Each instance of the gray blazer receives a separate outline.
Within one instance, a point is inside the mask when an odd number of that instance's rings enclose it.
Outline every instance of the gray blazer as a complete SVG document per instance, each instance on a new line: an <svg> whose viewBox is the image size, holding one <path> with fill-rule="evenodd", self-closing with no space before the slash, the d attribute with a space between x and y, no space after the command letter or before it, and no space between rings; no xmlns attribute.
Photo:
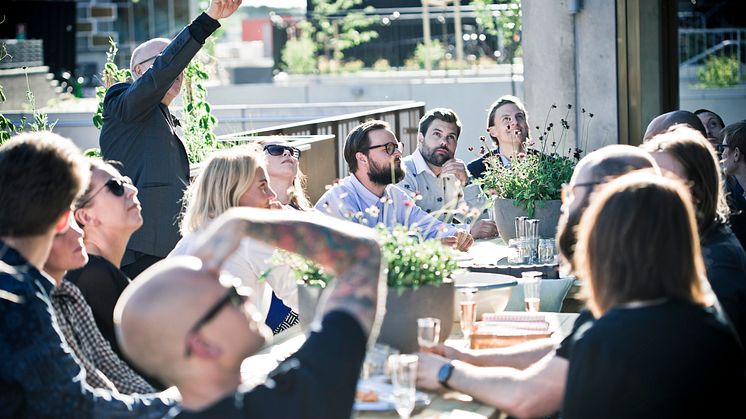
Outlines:
<svg viewBox="0 0 746 419"><path fill-rule="evenodd" d="M173 82L185 68L202 46L191 34L186 27L171 43L154 62L153 67L132 83L120 83L110 87L104 99L103 114L103 125L99 140L103 158L123 163L123 174L131 177L138 190L138 197L142 206L143 226L131 236L126 249L164 258L174 247L180 238L177 220L181 210L181 201L189 179L189 163L184 145L175 130L174 120L166 106L160 102ZM134 261L131 252L127 252L123 265Z"/></svg>

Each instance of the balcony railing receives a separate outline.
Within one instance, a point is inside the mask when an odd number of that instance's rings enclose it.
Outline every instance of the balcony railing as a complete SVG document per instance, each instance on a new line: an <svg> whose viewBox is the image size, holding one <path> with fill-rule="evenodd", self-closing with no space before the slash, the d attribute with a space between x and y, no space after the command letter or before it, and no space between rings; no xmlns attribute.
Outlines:
<svg viewBox="0 0 746 419"><path fill-rule="evenodd" d="M404 153L409 155L417 146L417 133L419 120L425 112L425 102L414 102L392 106L342 115L280 125L235 133L218 137L222 141L235 141L242 137L284 135L291 136L330 135L334 136L334 148L335 152L333 158L336 163L336 177L340 178L348 175L348 168L343 156L344 141L350 131L360 124L368 120L377 119L388 122L391 126L393 131L404 146ZM318 165L324 162L317 162Z"/></svg>

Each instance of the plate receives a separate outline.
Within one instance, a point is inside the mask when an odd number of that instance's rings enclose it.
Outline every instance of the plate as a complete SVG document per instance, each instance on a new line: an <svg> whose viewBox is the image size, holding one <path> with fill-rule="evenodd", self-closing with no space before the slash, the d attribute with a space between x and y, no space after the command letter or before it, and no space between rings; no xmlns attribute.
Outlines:
<svg viewBox="0 0 746 419"><path fill-rule="evenodd" d="M379 400L374 402L367 402L355 401L353 408L356 411L391 411L395 410L395 404L393 400L393 387L391 384L377 380L370 379L368 380L359 380L357 390L374 391L378 394ZM429 397L424 393L416 391L415 396L415 408L429 405L430 401Z"/></svg>
<svg viewBox="0 0 746 419"><path fill-rule="evenodd" d="M470 254L467 252L461 252L455 251L454 254L454 261L459 262L470 261L474 259L474 256Z"/></svg>

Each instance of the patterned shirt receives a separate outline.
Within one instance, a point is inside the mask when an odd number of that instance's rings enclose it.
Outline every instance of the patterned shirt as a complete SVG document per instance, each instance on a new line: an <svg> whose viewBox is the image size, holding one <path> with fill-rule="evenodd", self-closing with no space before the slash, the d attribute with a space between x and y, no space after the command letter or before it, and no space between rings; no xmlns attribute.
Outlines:
<svg viewBox="0 0 746 419"><path fill-rule="evenodd" d="M385 187L384 197L380 198L365 187L353 174L346 177L324 194L316 204L316 208L323 213L342 219L373 227L380 223L390 228L400 224L412 228L415 224L422 229L422 234L425 239L455 235L458 229L452 225L439 221L417 206L405 191L394 185L389 185Z"/></svg>
<svg viewBox="0 0 746 419"><path fill-rule="evenodd" d="M54 284L52 280L29 263L19 252L0 241L0 417L119 418L128 417L149 418L162 417L173 402L154 397L126 396L90 387L86 381L86 374L61 335L50 297Z"/></svg>
<svg viewBox="0 0 746 419"><path fill-rule="evenodd" d="M86 382L93 387L107 389L125 394L141 393L139 394L155 393L156 390L126 364L112 349L109 343L101 334L95 322L91 309L85 300L79 288L67 280L63 280L60 285L52 291L52 302L58 322L59 327L67 343L86 372Z"/></svg>

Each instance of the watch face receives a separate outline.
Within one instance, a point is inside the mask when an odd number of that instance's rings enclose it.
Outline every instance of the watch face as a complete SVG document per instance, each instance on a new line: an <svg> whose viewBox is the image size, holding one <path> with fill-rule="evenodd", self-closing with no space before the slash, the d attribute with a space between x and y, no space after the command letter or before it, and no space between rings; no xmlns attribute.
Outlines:
<svg viewBox="0 0 746 419"><path fill-rule="evenodd" d="M445 364L439 369L438 374L438 380L441 385L446 388L450 388L447 382L451 375L453 371L453 365L450 361L449 363Z"/></svg>

